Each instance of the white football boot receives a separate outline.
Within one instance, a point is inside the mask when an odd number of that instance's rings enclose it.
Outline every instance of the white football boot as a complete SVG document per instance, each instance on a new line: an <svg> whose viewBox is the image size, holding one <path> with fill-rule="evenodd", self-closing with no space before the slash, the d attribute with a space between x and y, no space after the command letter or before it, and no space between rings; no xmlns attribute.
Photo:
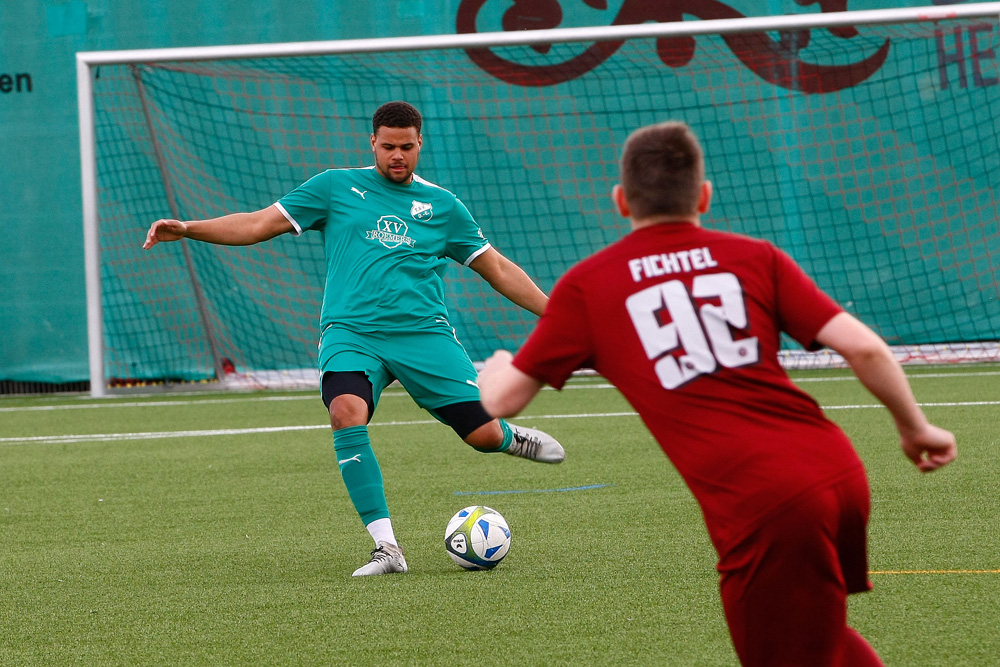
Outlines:
<svg viewBox="0 0 1000 667"><path fill-rule="evenodd" d="M399 546L383 541L379 541L376 547L371 553L370 561L355 571L352 576L365 576L407 572L408 568L402 550Z"/></svg>
<svg viewBox="0 0 1000 667"><path fill-rule="evenodd" d="M506 451L507 454L545 463L561 463L565 458L565 450L552 436L540 430L509 424L513 434L513 440L510 446Z"/></svg>

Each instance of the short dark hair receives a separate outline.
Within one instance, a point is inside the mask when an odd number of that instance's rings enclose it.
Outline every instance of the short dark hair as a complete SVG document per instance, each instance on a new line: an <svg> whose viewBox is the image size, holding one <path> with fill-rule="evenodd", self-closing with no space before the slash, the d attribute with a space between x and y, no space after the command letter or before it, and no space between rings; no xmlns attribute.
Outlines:
<svg viewBox="0 0 1000 667"><path fill-rule="evenodd" d="M685 217L697 214L701 186L705 175L703 151L695 135L685 123L670 121L641 128L633 132L626 141L620 164L620 181L633 219L639 220L656 216L672 216Z"/></svg>
<svg viewBox="0 0 1000 667"><path fill-rule="evenodd" d="M373 134L377 134L379 127L405 128L414 127L419 135L421 131L422 121L421 115L415 107L405 101L394 101L383 104L375 112L372 120Z"/></svg>

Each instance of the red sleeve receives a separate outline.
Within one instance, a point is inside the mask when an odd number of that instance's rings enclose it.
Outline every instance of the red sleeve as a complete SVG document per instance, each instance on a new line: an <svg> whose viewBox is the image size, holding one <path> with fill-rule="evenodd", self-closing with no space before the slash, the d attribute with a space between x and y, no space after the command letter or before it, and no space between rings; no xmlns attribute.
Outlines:
<svg viewBox="0 0 1000 667"><path fill-rule="evenodd" d="M560 389L575 370L588 365L593 353L593 347L587 315L587 310L582 288L572 282L572 274L568 274L555 285L545 310L533 332L514 358L514 366L535 379Z"/></svg>
<svg viewBox="0 0 1000 667"><path fill-rule="evenodd" d="M832 298L820 289L792 258L775 247L775 285L777 301L777 315L781 329L797 341L808 350L818 350L821 346L815 342L816 335L822 327L843 310Z"/></svg>

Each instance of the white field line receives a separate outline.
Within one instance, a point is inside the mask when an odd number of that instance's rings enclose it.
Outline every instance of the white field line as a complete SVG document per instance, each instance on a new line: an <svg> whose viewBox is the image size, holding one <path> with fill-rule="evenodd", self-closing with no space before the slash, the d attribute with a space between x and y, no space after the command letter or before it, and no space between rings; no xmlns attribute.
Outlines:
<svg viewBox="0 0 1000 667"><path fill-rule="evenodd" d="M192 430L101 434L77 434L46 436L0 438L0 445L35 444L48 444L145 440L170 438L201 437L272 433L292 431L312 430L330 427L326 425L295 425L297 426L263 427L232 429Z"/></svg>
<svg viewBox="0 0 1000 667"><path fill-rule="evenodd" d="M174 438L227 436L329 429L327 424L303 425L225 429L162 431L101 434L76 434L22 437L0 437L0 445L57 444L143 440ZM536 415L524 416L515 419L519 421L558 419L578 419L632 417L639 416L633 411L616 412ZM922 403L921 407L965 407L1000 406L1000 401L975 401L967 402ZM433 419L381 422L372 422L369 427L427 425L441 423ZM885 409L881 404L860 404L856 405L836 405L824 406L823 410Z"/></svg>
<svg viewBox="0 0 1000 667"><path fill-rule="evenodd" d="M956 569L954 570L887 570L877 571L869 570L868 575L931 575L954 574L1000 574L1000 569Z"/></svg>
<svg viewBox="0 0 1000 667"><path fill-rule="evenodd" d="M54 411L84 409L132 408L189 406L194 404L211 405L251 402L268 402L310 400L319 401L319 393L282 396L262 396L246 395L214 399L166 400L118 402L105 400L86 403L34 406L0 407L0 413L17 412ZM989 376L1000 376L1000 371L984 371L980 372L946 373L919 373L906 375L910 380L959 378ZM792 378L795 383L857 381L854 375L810 378ZM569 384L562 390L614 389L610 383L594 383ZM405 391L388 390L382 393L382 398L401 397L409 396ZM543 391L555 391L552 387L545 386Z"/></svg>
<svg viewBox="0 0 1000 667"><path fill-rule="evenodd" d="M311 430L330 429L327 423L317 425L304 425L226 429L166 431L105 434L78 434L23 437L8 437L0 438L0 445L55 444L162 439L168 438L209 437L272 433ZM559 415L542 415L519 418L524 420L535 419L602 418L629 416L638 416L633 411L613 413L575 414ZM380 422L372 422L369 427L427 425L440 424L436 419Z"/></svg>
<svg viewBox="0 0 1000 667"><path fill-rule="evenodd" d="M907 380L928 379L951 378L979 377L984 376L1000 376L1000 371L982 371L978 372L944 373L906 373ZM850 375L809 378L793 378L793 382L832 382L850 380L857 380L856 376L849 374Z"/></svg>
<svg viewBox="0 0 1000 667"><path fill-rule="evenodd" d="M0 408L0 413L9 412L54 411L84 409L128 408L189 406L197 404L208 405L227 404L249 402L257 402L310 400L319 401L318 394L305 396L300 395L288 396L244 396L228 398L212 399L170 400L118 402L105 400L101 402L90 403L13 407ZM388 392L382 396L389 396Z"/></svg>

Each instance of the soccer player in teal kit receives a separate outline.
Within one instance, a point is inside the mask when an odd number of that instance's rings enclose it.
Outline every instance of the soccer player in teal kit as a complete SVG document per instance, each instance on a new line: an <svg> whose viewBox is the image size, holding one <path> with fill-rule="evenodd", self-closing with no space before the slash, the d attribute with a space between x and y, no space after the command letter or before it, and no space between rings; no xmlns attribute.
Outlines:
<svg viewBox="0 0 1000 667"><path fill-rule="evenodd" d="M526 273L492 247L463 203L453 194L414 175L422 144L421 115L406 102L389 102L374 112L371 142L376 164L369 168L325 170L263 210L200 221L159 220L150 227L143 248L184 238L225 245L251 245L288 232L297 235L315 229L323 235L327 272L320 324L319 366L323 399L329 410L337 461L352 502L376 544L369 562L353 573L358 576L408 571L392 527L380 468L372 449L367 428L383 389L397 378L416 401L477 450L503 452L538 461L558 464L566 454L550 435L489 417L479 402L476 370L448 321L442 276L446 257L473 269L510 301L540 316L548 299Z"/></svg>

